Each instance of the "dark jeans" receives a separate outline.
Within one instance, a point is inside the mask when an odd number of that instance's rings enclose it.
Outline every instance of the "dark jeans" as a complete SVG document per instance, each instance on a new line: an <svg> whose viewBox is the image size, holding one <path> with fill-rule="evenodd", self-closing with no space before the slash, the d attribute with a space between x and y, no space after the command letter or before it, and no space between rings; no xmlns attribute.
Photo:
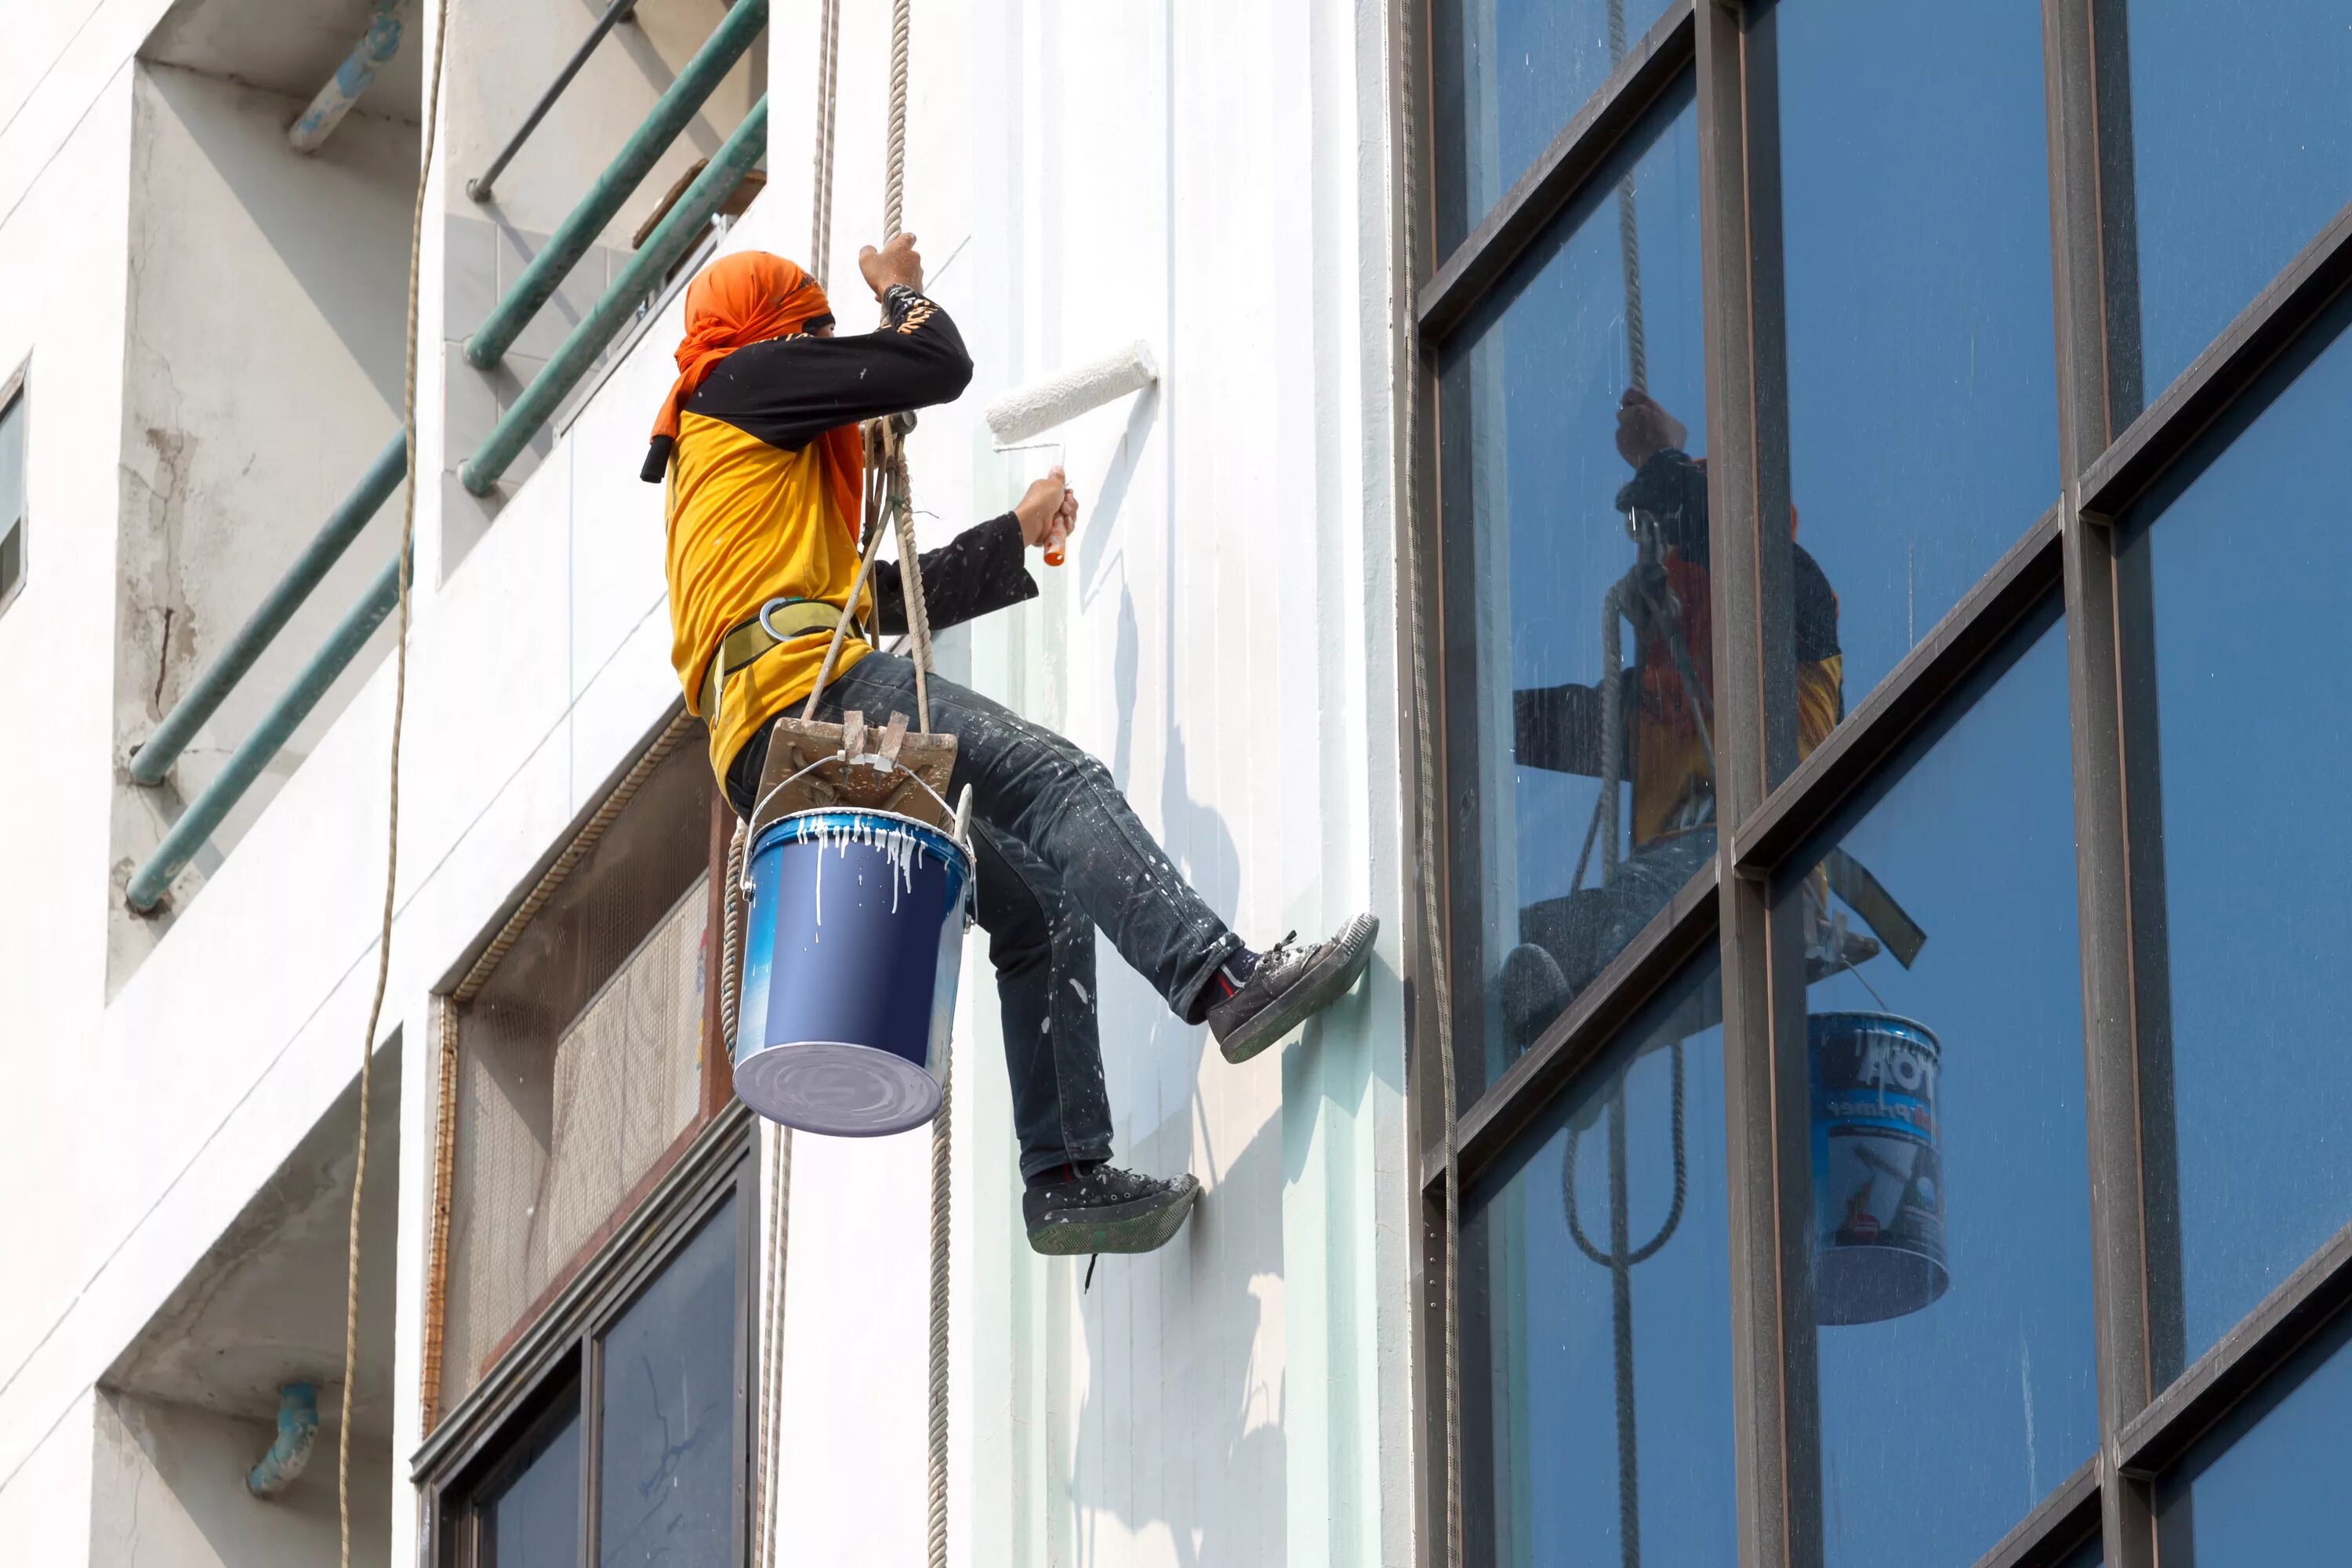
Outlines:
<svg viewBox="0 0 2352 1568"><path fill-rule="evenodd" d="M1520 910L1520 937L1550 952L1573 994L1580 993L1716 853L1717 833L1712 826L1695 828L1638 847L1616 867L1603 885L1528 905Z"/></svg>
<svg viewBox="0 0 2352 1568"><path fill-rule="evenodd" d="M1024 1175L1070 1161L1108 1158L1111 1131L1097 1017L1094 929L1100 928L1129 963L1188 1022L1200 1022L1211 977L1243 944L1180 876L1123 798L1105 767L1065 739L934 673L928 680L933 728L958 736L959 749L948 800L969 784L974 792L977 921L991 938ZM879 651L868 655L824 691L817 716L836 723L851 709L880 725L894 712L915 714L912 663ZM764 728L739 752L729 768L726 792L739 816L749 816L769 743Z"/></svg>

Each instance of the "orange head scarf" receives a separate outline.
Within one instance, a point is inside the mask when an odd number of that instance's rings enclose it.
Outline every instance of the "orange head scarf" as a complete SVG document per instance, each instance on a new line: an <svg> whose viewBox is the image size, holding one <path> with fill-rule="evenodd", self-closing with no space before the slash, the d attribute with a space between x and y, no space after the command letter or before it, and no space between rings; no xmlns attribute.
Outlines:
<svg viewBox="0 0 2352 1568"><path fill-rule="evenodd" d="M664 466L679 432L681 411L718 362L740 349L803 331L810 321L832 316L825 292L796 263L765 251L742 251L724 256L704 269L689 284L685 300L685 333L674 354L679 373L661 407L653 429L654 451ZM862 504L863 446L856 426L847 425L827 431L818 439L839 513L854 540L858 532Z"/></svg>

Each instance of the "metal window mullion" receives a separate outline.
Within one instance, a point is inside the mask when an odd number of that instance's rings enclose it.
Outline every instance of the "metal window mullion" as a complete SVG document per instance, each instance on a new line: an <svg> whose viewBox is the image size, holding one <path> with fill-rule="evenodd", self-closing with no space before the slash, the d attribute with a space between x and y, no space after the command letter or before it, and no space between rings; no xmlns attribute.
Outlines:
<svg viewBox="0 0 2352 1568"><path fill-rule="evenodd" d="M1395 647L1399 671L1412 669L1417 618L1433 646L1442 608L1436 572L1434 378L1423 362L1414 300L1429 268L1426 253L1434 216L1431 160L1430 6L1443 0L1401 0L1391 8L1389 121L1394 132L1390 180L1394 374L1391 403L1392 524L1397 614ZM1416 740L1423 726L1443 722L1435 646L1418 650L1429 660L1431 712L1423 710L1412 680L1400 680L1401 802L1403 816L1402 960L1406 984L1408 1121L1413 1155L1441 1140L1454 1086L1445 1080L1434 1044L1440 1021L1432 975L1449 952L1442 931L1429 931L1421 913L1426 879L1438 879L1441 925L1445 919L1446 856L1442 812L1431 837L1422 833L1423 791L1444 797L1444 747L1434 751L1435 780L1421 776ZM1444 1466L1449 1462L1444 1373L1447 1317L1444 1293L1446 1206L1441 1169L1433 1194L1421 1184L1430 1170L1414 1171L1419 1222L1412 1269L1412 1352L1417 1395L1414 1531L1416 1568L1450 1568ZM1418 574L1403 570L1408 560L1419 563Z"/></svg>
<svg viewBox="0 0 2352 1568"><path fill-rule="evenodd" d="M1706 351L1717 774L1719 939L1723 998L1737 1509L1740 1562L1748 1568L1788 1568L1818 1561L1818 1428L1811 1314L1793 1311L1787 1275L1807 1233L1796 1207L1805 1202L1804 1051L1775 1051L1774 1007L1797 1009L1797 1039L1802 1041L1802 977L1781 974L1801 957L1778 931L1766 882L1733 874L1734 829L1765 801L1771 722L1765 685L1768 613L1787 616L1785 593L1775 609L1769 571L1785 581L1788 559L1764 560L1760 519L1786 515L1788 496L1778 206L1777 113L1769 59L1752 59L1750 16L1711 0L1696 16L1704 342Z"/></svg>
<svg viewBox="0 0 2352 1568"><path fill-rule="evenodd" d="M2099 126L2093 12L2099 0L2043 0L2043 31L2060 444L2064 487L2060 528L2066 629L2074 798L2100 1442L2099 1473L2102 1549L2109 1568L2154 1568L2153 1511L2147 1488L2117 1473L2116 1437L2150 1396L2147 1276L2124 742L2113 530L2083 515L2081 477L2107 445L2109 420L2108 289L2100 190Z"/></svg>
<svg viewBox="0 0 2352 1568"><path fill-rule="evenodd" d="M1506 1154L1590 1062L1603 1053L1649 1001L1680 974L1690 959L1713 941L1717 927L1717 868L1709 863L1689 879L1493 1085L1460 1112L1457 1121L1456 1173L1466 1188ZM1424 1142L1423 1189L1430 1195L1443 1195L1441 1127Z"/></svg>

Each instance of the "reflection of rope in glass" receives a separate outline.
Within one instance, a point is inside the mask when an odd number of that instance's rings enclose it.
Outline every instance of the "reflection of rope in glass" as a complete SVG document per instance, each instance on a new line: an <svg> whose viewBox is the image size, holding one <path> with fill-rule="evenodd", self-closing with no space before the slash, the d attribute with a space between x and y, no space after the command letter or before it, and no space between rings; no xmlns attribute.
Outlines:
<svg viewBox="0 0 2352 1568"><path fill-rule="evenodd" d="M1582 1254L1611 1272L1617 1440L1619 1451L1618 1493L1622 1562L1625 1568L1640 1568L1640 1541L1638 1455L1635 1419L1630 1268L1654 1257L1677 1229L1685 1209L1687 1186L1685 1117L1685 1051L1679 1038L1671 1047L1671 1131L1673 1192L1669 1211L1654 1236L1637 1248L1630 1243L1626 1121L1627 1071L1618 1079L1607 1104L1610 1241L1606 1252L1595 1247L1581 1227L1576 1184L1577 1151L1582 1130L1570 1121L1563 1160L1562 1197L1570 1237Z"/></svg>

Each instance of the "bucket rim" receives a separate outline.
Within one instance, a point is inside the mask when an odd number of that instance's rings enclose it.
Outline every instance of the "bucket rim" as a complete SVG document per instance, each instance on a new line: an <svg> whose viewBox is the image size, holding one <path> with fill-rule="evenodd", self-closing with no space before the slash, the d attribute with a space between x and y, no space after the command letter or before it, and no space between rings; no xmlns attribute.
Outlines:
<svg viewBox="0 0 2352 1568"><path fill-rule="evenodd" d="M1883 1011L1849 1009L1812 1012L1807 1014L1809 1037L1818 1024L1832 1021L1860 1020L1878 1025L1895 1024L1923 1036L1927 1045L1940 1055L1940 1036L1929 1026L1906 1016Z"/></svg>
<svg viewBox="0 0 2352 1568"><path fill-rule="evenodd" d="M813 807L774 818L762 827L747 851L747 862L785 829L811 818L831 817L861 818L885 823L910 831L953 850L969 869L973 858L972 850L950 833L933 825L899 813L877 808L839 806Z"/></svg>

